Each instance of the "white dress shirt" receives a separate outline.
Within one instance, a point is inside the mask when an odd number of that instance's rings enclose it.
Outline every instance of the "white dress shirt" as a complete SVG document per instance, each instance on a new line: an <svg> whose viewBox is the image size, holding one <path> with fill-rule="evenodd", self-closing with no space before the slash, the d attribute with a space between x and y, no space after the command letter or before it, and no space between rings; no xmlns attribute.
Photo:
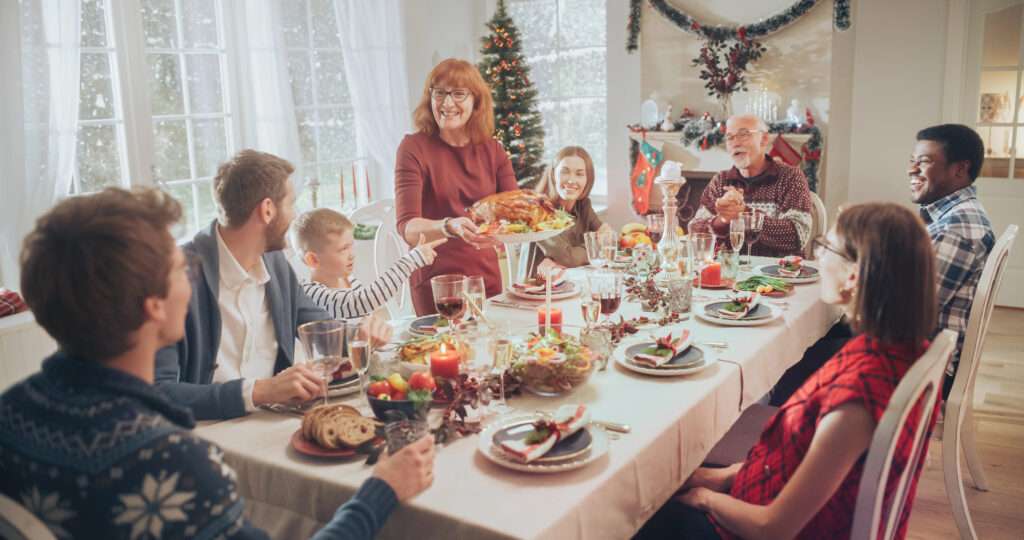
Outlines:
<svg viewBox="0 0 1024 540"><path fill-rule="evenodd" d="M253 412L256 408L253 402L254 380L272 377L278 352L277 342L266 293L266 284L271 278L261 257L251 272L246 272L225 244L218 227L217 233L219 268L219 283L218 302L221 318L221 332L216 365L213 375L213 383L220 383L243 378L242 395L246 411Z"/></svg>

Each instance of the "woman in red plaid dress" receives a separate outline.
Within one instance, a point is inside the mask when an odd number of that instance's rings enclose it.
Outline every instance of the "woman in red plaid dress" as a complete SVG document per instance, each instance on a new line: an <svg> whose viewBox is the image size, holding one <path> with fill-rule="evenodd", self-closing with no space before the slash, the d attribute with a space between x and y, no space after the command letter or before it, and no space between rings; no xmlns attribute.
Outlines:
<svg viewBox="0 0 1024 540"><path fill-rule="evenodd" d="M873 203L845 208L827 237L814 239L822 276L821 293L824 302L841 305L858 335L820 369L771 418L744 462L720 469L700 468L686 481L680 495L663 507L642 529L637 538L849 538L863 465L873 432L902 376L925 350L936 319L936 304L932 246L921 219L897 204ZM896 478L907 465L913 440L905 433L900 437L890 478ZM921 466L917 466L901 517L897 537L903 539ZM895 482L888 482L884 508L888 508ZM912 412L906 425L915 425L921 408ZM930 411L929 434L935 423L934 411ZM892 280L901 278L899 287L891 287Z"/></svg>

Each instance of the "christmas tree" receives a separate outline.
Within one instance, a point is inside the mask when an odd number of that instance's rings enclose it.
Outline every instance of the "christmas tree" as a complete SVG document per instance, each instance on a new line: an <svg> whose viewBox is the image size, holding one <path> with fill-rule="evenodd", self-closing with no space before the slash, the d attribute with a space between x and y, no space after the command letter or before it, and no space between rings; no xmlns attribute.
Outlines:
<svg viewBox="0 0 1024 540"><path fill-rule="evenodd" d="M538 181L543 168L542 158L544 150L542 118L537 108L537 92L529 77L530 70L522 54L518 30L506 10L504 0L499 0L496 13L487 24L490 33L482 39L481 60L478 67L485 81L490 85L494 102L495 130L494 136L503 146L508 153L520 186L531 187Z"/></svg>

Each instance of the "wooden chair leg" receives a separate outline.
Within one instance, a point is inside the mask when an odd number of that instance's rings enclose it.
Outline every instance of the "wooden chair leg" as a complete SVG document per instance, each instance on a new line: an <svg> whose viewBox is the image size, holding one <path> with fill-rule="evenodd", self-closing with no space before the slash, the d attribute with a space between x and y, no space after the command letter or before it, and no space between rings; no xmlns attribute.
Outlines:
<svg viewBox="0 0 1024 540"><path fill-rule="evenodd" d="M989 491L988 484L985 476L983 464L977 452L975 438L976 423L973 414L973 409L972 404L968 403L964 405L967 409L961 435L962 447L973 482L976 488L981 491Z"/></svg>
<svg viewBox="0 0 1024 540"><path fill-rule="evenodd" d="M960 455L961 451L961 443L960 439L962 423L958 421L960 414L960 405L955 406L950 402L946 402L942 447L943 473L947 496L951 506L953 517L959 531L961 539L976 540L977 536L971 519L964 492Z"/></svg>

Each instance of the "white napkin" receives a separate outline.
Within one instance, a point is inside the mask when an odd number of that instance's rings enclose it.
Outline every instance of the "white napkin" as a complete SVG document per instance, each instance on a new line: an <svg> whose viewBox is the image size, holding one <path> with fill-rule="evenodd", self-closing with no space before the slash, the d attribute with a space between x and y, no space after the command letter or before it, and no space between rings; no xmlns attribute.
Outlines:
<svg viewBox="0 0 1024 540"><path fill-rule="evenodd" d="M500 448L513 458L523 463L529 463L545 455L559 441L572 435L590 423L590 413L585 405L576 405L568 404L560 407L553 415L550 434L544 440L536 443L528 444L523 440L508 441L500 443Z"/></svg>
<svg viewBox="0 0 1024 540"><path fill-rule="evenodd" d="M734 320L738 320L744 317L758 305L761 295L757 292L740 292L732 296L731 301L736 302L742 302L744 305L744 309L739 311L730 311L723 309L718 309L718 314L723 318Z"/></svg>
<svg viewBox="0 0 1024 540"><path fill-rule="evenodd" d="M799 277L801 273L801 268L803 260L802 257L793 255L782 258L778 262L778 274L785 277ZM795 265L797 270L790 270L786 268L786 265Z"/></svg>
<svg viewBox="0 0 1024 540"><path fill-rule="evenodd" d="M689 336L689 330L684 329L681 335L676 339L672 341L672 353L665 356L640 353L633 356L636 363L655 368L661 367L673 359L680 351L679 347L686 342Z"/></svg>

